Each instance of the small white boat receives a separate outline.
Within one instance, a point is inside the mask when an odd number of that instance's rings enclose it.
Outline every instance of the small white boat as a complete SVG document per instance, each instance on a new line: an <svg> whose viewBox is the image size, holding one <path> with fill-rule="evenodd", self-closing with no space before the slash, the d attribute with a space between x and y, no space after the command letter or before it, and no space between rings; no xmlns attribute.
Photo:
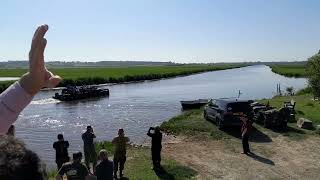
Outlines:
<svg viewBox="0 0 320 180"><path fill-rule="evenodd" d="M180 101L181 104L183 109L196 109L201 107L207 104L208 103L208 99L197 99L199 100L185 101Z"/></svg>

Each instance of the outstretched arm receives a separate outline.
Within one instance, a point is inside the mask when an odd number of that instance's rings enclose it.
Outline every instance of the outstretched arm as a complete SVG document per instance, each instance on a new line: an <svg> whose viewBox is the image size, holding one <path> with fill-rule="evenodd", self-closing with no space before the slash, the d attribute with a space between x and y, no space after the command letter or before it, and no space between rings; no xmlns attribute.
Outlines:
<svg viewBox="0 0 320 180"><path fill-rule="evenodd" d="M10 125L14 123L18 117L20 113L31 101L33 97L41 88L46 87L54 87L60 82L61 78L58 76L54 76L51 72L46 69L44 61L44 52L47 42L44 36L48 29L48 25L42 25L37 28L33 37L31 47L29 54L29 72L23 75L20 80L12 85L1 94L0 95L0 134L5 134L10 126Z"/></svg>

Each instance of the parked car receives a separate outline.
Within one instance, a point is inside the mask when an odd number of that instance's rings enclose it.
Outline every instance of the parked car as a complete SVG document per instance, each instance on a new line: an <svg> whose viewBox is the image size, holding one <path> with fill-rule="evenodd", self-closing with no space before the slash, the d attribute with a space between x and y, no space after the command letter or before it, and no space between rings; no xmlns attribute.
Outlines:
<svg viewBox="0 0 320 180"><path fill-rule="evenodd" d="M252 109L250 105L252 101L248 100L230 99L211 99L204 109L204 115L205 119L215 121L215 122L219 129L221 129L226 126L240 126L242 125L242 121L240 119L241 116L247 116L248 118L252 118Z"/></svg>

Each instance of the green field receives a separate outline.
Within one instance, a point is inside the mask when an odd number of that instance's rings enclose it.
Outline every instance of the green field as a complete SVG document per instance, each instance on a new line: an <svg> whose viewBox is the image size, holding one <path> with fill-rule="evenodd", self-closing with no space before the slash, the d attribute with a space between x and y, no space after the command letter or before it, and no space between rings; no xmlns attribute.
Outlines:
<svg viewBox="0 0 320 180"><path fill-rule="evenodd" d="M53 73L58 75L62 77L63 81L58 85L63 87L69 85L87 85L109 83L116 83L138 81L145 80L149 80L181 76L197 73L209 71L221 70L246 66L241 64L227 64L218 66L210 65L186 65L164 66L147 66L125 67L118 67L110 68L104 67L76 68L64 68L50 69ZM27 71L26 69L0 69L0 77L19 77ZM0 82L0 91L6 88L11 82Z"/></svg>
<svg viewBox="0 0 320 180"><path fill-rule="evenodd" d="M306 66L303 64L300 64L296 65L272 65L271 67L273 72L287 77L306 77L306 69L305 71Z"/></svg>

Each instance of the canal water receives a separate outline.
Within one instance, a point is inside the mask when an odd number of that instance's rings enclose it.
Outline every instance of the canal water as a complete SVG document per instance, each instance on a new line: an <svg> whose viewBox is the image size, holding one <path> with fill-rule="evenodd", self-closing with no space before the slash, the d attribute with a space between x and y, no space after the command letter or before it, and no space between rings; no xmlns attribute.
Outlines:
<svg viewBox="0 0 320 180"><path fill-rule="evenodd" d="M98 141L105 140L111 140L117 133L117 128L124 128L126 135L135 143L143 143L146 139L146 132L150 126L160 125L163 122L181 113L180 100L190 100L202 98L211 98L234 97L238 95L238 91L241 90L241 98L246 99L253 99L270 98L275 94L277 83L280 83L283 91L288 86L293 86L295 90L302 88L306 86L306 79L301 78L297 79L284 77L273 73L269 67L262 65L241 68L203 73L189 76L153 81L149 81L138 83L114 85L109 87L110 91L110 97L72 102L60 102L51 98L56 91L44 91L39 93L32 102L21 114L16 123L17 136L23 139L29 148L38 153L42 159L49 167L53 167L55 155L52 144L56 139L57 133L63 133L65 138L70 143L69 154L82 149L82 143L81 136L87 125L93 126Z"/></svg>

